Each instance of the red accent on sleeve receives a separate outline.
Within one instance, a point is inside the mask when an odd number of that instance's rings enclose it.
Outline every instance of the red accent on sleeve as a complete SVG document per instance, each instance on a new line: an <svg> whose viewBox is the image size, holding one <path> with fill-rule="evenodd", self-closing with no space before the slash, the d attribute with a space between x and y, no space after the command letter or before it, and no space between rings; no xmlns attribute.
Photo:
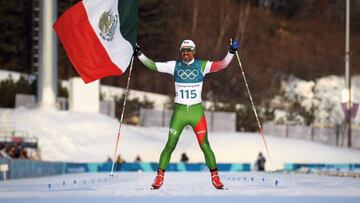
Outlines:
<svg viewBox="0 0 360 203"><path fill-rule="evenodd" d="M215 72L223 69L227 66L223 66L225 65L223 61L214 61L211 66L210 71L211 72Z"/></svg>
<svg viewBox="0 0 360 203"><path fill-rule="evenodd" d="M230 63L233 57L233 53L232 55L229 51L226 56L220 61L214 61L211 66L210 68L210 72L215 72L223 69L227 67Z"/></svg>

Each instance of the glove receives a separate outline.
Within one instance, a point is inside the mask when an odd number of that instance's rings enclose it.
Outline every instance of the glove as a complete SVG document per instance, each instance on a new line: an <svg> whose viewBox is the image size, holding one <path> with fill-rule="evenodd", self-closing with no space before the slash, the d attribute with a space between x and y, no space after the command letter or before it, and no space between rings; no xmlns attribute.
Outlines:
<svg viewBox="0 0 360 203"><path fill-rule="evenodd" d="M239 47L239 43L236 39L232 38L230 40L229 52L233 54L236 52Z"/></svg>
<svg viewBox="0 0 360 203"><path fill-rule="evenodd" d="M133 55L137 57L139 57L142 53L142 51L139 45L137 43L136 46L135 46Z"/></svg>

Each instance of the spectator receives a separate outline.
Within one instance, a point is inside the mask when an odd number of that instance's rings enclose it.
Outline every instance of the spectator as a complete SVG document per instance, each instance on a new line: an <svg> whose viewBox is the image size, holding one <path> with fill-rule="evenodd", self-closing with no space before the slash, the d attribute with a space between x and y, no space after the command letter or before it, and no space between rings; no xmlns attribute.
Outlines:
<svg viewBox="0 0 360 203"><path fill-rule="evenodd" d="M6 148L6 152L11 160L11 158L15 158L15 152L14 154L15 148L13 146L9 145L7 145Z"/></svg>
<svg viewBox="0 0 360 203"><path fill-rule="evenodd" d="M141 162L142 161L139 155L137 155L135 159L135 162Z"/></svg>
<svg viewBox="0 0 360 203"><path fill-rule="evenodd" d="M20 154L20 158L23 159L30 159L28 155L28 153L26 149L22 147L21 146Z"/></svg>
<svg viewBox="0 0 360 203"><path fill-rule="evenodd" d="M186 162L185 163L189 161L189 159L187 155L185 154L187 153L182 153L180 161L182 162Z"/></svg>
<svg viewBox="0 0 360 203"><path fill-rule="evenodd" d="M108 163L112 163L112 160L110 156L109 155L106 161Z"/></svg>
<svg viewBox="0 0 360 203"><path fill-rule="evenodd" d="M19 144L14 144L16 145L10 144L0 144L0 158L7 159L30 159L29 155L27 150Z"/></svg>
<svg viewBox="0 0 360 203"><path fill-rule="evenodd" d="M0 158L6 159L9 158L8 154L6 152L6 145L2 144L0 144Z"/></svg>
<svg viewBox="0 0 360 203"><path fill-rule="evenodd" d="M17 144L16 143L14 147L13 145L13 149L14 149L13 151L14 157L12 158L19 159L21 158L21 153L22 149L21 145Z"/></svg>
<svg viewBox="0 0 360 203"><path fill-rule="evenodd" d="M265 171L265 164L266 160L264 156L263 156L261 152L258 154L258 155L255 165L256 170L259 171Z"/></svg>
<svg viewBox="0 0 360 203"><path fill-rule="evenodd" d="M124 158L123 160L119 154L116 161L117 165L117 171L121 171L122 167L122 164L126 162L125 161Z"/></svg>
<svg viewBox="0 0 360 203"><path fill-rule="evenodd" d="M118 155L116 163L117 162L119 164L125 163L125 161L126 160L122 159L121 155Z"/></svg>

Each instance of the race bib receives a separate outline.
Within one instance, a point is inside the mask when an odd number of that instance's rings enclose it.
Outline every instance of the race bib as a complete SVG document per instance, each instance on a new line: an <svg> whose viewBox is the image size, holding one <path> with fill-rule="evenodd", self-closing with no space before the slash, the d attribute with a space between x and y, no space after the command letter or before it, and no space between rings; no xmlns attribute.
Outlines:
<svg viewBox="0 0 360 203"><path fill-rule="evenodd" d="M203 82L195 83L179 83L175 82L175 92L176 90L175 103L177 103L187 105L189 105L196 104L201 102L201 95Z"/></svg>

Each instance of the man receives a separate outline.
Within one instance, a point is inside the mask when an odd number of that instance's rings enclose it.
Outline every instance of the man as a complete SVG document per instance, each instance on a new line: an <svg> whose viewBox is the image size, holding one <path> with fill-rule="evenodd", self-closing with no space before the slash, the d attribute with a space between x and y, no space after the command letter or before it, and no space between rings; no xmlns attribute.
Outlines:
<svg viewBox="0 0 360 203"><path fill-rule="evenodd" d="M210 170L212 183L216 189L223 189L224 186L219 177L215 157L207 138L207 126L203 107L201 97L203 81L206 74L218 71L226 68L232 59L239 46L238 40L231 41L227 55L220 61L213 61L198 60L194 59L196 51L195 43L191 40L184 40L180 47L182 60L163 62L154 62L143 54L139 46L136 46L134 53L145 66L151 70L170 74L174 76L176 93L174 109L170 124L168 139L165 147L161 153L157 175L152 185L152 189L158 189L163 185L165 171L170 161L171 155L175 148L181 134L186 125L191 125L197 137L198 142L205 157L206 164Z"/></svg>
<svg viewBox="0 0 360 203"><path fill-rule="evenodd" d="M185 152L181 154L180 162L184 162L185 163L189 161L189 157L187 156Z"/></svg>
<svg viewBox="0 0 360 203"><path fill-rule="evenodd" d="M265 164L266 160L262 153L263 152L259 152L255 165L255 166L257 169L257 171L265 171Z"/></svg>

